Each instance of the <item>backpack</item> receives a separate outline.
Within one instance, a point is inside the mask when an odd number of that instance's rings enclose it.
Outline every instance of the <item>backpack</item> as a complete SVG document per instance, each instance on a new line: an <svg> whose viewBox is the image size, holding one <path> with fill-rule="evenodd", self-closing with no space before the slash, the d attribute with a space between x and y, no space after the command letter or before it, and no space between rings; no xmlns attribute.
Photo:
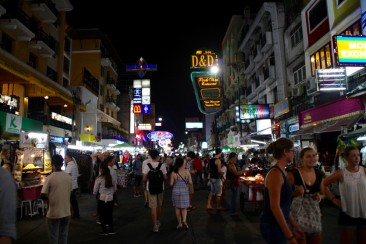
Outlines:
<svg viewBox="0 0 366 244"><path fill-rule="evenodd" d="M164 176L162 170L160 169L162 165L162 163L158 163L160 164L154 169L151 164L152 163L149 163L147 164L150 169L147 176L148 178L148 189L150 194L161 194L159 193L163 192L163 186Z"/></svg>

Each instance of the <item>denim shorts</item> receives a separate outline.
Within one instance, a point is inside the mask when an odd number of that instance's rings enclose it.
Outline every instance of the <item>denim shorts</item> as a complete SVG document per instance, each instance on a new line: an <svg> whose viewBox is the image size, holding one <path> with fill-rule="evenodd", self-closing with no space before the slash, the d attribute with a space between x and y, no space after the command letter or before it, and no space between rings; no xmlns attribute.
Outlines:
<svg viewBox="0 0 366 244"><path fill-rule="evenodd" d="M210 184L211 188L210 193L212 195L221 196L222 194L222 180L220 179L210 179Z"/></svg>

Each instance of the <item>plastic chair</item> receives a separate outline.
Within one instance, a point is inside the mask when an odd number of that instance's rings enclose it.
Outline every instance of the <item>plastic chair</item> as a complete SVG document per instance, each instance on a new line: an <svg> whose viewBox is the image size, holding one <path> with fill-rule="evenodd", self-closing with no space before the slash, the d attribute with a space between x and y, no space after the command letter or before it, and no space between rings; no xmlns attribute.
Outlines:
<svg viewBox="0 0 366 244"><path fill-rule="evenodd" d="M45 211L47 208L47 204L40 198L41 192L43 186L41 185L39 185L35 187L36 189L37 199L34 200L33 205L33 211L34 213L38 213L39 208L40 209L42 210L42 214L43 216L45 215Z"/></svg>
<svg viewBox="0 0 366 244"><path fill-rule="evenodd" d="M34 211L33 201L37 199L38 199L37 191L36 187L32 186L30 187L25 187L21 188L21 210L20 208L21 214L21 219L23 216L23 208L25 208L25 214L30 216L32 217L33 215L38 214L38 212L36 213Z"/></svg>

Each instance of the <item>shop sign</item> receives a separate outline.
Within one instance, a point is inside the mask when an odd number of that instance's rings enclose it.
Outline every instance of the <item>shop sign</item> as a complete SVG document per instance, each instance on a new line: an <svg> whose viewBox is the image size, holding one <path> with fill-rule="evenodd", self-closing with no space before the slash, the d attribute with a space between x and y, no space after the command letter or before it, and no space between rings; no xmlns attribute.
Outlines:
<svg viewBox="0 0 366 244"><path fill-rule="evenodd" d="M289 103L288 98L285 98L285 99L281 101L274 105L274 118L280 117L281 116L289 112Z"/></svg>
<svg viewBox="0 0 366 244"><path fill-rule="evenodd" d="M249 119L269 119L270 117L270 109L269 104L256 104L258 105L252 104L244 104L240 105L240 112L239 110L239 106L236 106L235 111L236 109L236 114L237 118L240 118L240 120Z"/></svg>
<svg viewBox="0 0 366 244"><path fill-rule="evenodd" d="M335 39L336 39L338 62L339 65L353 65L364 66L366 63L366 36L336 36Z"/></svg>
<svg viewBox="0 0 366 244"><path fill-rule="evenodd" d="M7 113L6 116L6 124L5 131L8 132L17 134L21 134L20 133L22 122L22 118L23 117L12 114Z"/></svg>
<svg viewBox="0 0 366 244"><path fill-rule="evenodd" d="M43 149L48 148L48 134L44 133L28 132L24 132L23 130L20 134L20 148L36 148Z"/></svg>
<svg viewBox="0 0 366 244"><path fill-rule="evenodd" d="M220 79L220 77L209 72L191 72L191 79L199 109L202 113L207 114L212 114L217 112L222 109L222 97L223 97Z"/></svg>
<svg viewBox="0 0 366 244"><path fill-rule="evenodd" d="M72 119L56 113L52 112L51 114L51 118L58 121L68 124L72 125Z"/></svg>
<svg viewBox="0 0 366 244"><path fill-rule="evenodd" d="M218 65L218 55L213 52L209 50L197 50L195 54L193 55L191 55L191 69L204 68L210 67L216 65Z"/></svg>
<svg viewBox="0 0 366 244"><path fill-rule="evenodd" d="M50 135L50 142L61 144L64 144L64 137Z"/></svg>
<svg viewBox="0 0 366 244"><path fill-rule="evenodd" d="M346 79L347 77L345 68L339 68L337 69L317 69L316 72L316 81L318 85L320 91L333 91L346 90Z"/></svg>

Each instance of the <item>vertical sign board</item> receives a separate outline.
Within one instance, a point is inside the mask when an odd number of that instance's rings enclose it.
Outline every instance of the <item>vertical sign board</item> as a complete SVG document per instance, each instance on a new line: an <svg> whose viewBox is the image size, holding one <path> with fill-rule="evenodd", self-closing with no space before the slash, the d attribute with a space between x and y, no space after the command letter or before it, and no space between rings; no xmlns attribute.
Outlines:
<svg viewBox="0 0 366 244"><path fill-rule="evenodd" d="M221 110L223 101L222 89L221 85L220 78L217 74L210 72L210 68L213 66L218 66L218 55L211 51L207 50L197 50L191 57L191 69L195 71L191 71L191 79L195 94L198 106L200 111L205 114L212 114L217 112Z"/></svg>

